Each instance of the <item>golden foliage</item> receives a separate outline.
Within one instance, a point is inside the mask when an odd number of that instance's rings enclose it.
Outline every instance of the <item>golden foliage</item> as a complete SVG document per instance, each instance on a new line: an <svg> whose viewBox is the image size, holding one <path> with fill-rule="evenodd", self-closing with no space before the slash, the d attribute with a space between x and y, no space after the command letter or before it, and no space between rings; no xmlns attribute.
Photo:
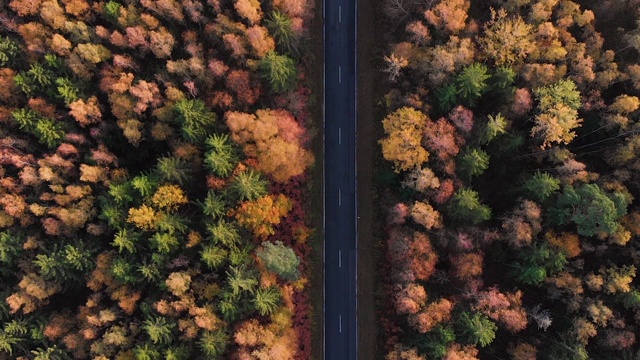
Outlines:
<svg viewBox="0 0 640 360"><path fill-rule="evenodd" d="M177 210L179 206L188 203L188 200L184 192L180 187L176 185L171 184L169 185L164 185L160 186L152 197L151 202L156 206L162 209L165 209L169 211L173 211Z"/></svg>
<svg viewBox="0 0 640 360"><path fill-rule="evenodd" d="M141 229L147 231L155 229L156 225L156 221L158 220L158 215L154 209L144 204L137 208L130 208L128 214L127 222L128 222Z"/></svg>

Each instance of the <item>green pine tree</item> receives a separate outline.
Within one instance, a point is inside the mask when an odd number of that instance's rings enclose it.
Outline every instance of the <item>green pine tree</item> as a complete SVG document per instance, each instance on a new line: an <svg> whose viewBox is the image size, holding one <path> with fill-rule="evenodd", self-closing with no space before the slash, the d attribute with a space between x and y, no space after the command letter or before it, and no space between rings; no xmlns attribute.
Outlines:
<svg viewBox="0 0 640 360"><path fill-rule="evenodd" d="M228 255L227 251L219 247L213 246L205 246L200 253L201 260L211 269L216 269L220 267L226 260Z"/></svg>
<svg viewBox="0 0 640 360"><path fill-rule="evenodd" d="M489 168L489 155L484 150L477 148L467 148L467 150L459 156L458 161L458 169L465 177L469 178L483 174L485 170Z"/></svg>
<svg viewBox="0 0 640 360"><path fill-rule="evenodd" d="M481 203L477 192L470 189L459 189L452 198L447 209L450 216L454 219L463 222L467 222L476 225L491 218L491 209L487 206Z"/></svg>
<svg viewBox="0 0 640 360"><path fill-rule="evenodd" d="M209 133L216 119L216 114L208 110L202 100L194 99L185 99L178 100L174 105L174 110L176 114L176 121L180 124L183 138L188 141L194 143L198 143L204 139Z"/></svg>
<svg viewBox="0 0 640 360"><path fill-rule="evenodd" d="M267 288L259 288L254 291L254 297L252 301L255 308L261 316L269 316L276 312L279 307L281 297L279 288L275 287L269 287Z"/></svg>
<svg viewBox="0 0 640 360"><path fill-rule="evenodd" d="M488 73L488 69L484 64L474 63L464 68L461 73L457 75L455 81L457 88L457 94L464 103L469 106L473 106L478 99L485 93L488 88L487 81L491 76Z"/></svg>
<svg viewBox="0 0 640 360"><path fill-rule="evenodd" d="M260 173L250 168L250 169L241 172L236 176L234 178L230 186L230 190L238 201L252 201L268 194L267 188L268 182L264 179L263 179Z"/></svg>
<svg viewBox="0 0 640 360"><path fill-rule="evenodd" d="M261 59L258 67L263 77L269 84L275 93L282 93L287 91L294 87L297 76L294 60L285 55L280 55L272 51Z"/></svg>
<svg viewBox="0 0 640 360"><path fill-rule="evenodd" d="M483 314L476 312L472 314L465 311L458 317L458 324L460 328L460 334L470 343L474 345L478 344L482 347L485 347L492 343L495 338L495 332L497 328L496 324Z"/></svg>
<svg viewBox="0 0 640 360"><path fill-rule="evenodd" d="M213 359L223 355L228 345L229 339L229 335L223 330L217 330L215 331L204 331L201 335L198 341L198 345L202 353L208 358Z"/></svg>
<svg viewBox="0 0 640 360"><path fill-rule="evenodd" d="M533 199L539 201L544 201L560 189L560 181L546 172L536 171L533 177L527 181L524 185L528 195Z"/></svg>
<svg viewBox="0 0 640 360"><path fill-rule="evenodd" d="M144 322L142 327L145 331L151 340L155 344L170 344L173 338L172 331L176 324L167 322L166 318L162 316L157 317L148 317Z"/></svg>
<svg viewBox="0 0 640 360"><path fill-rule="evenodd" d="M267 28L275 40L279 51L282 53L286 53L292 55L297 54L298 51L297 46L297 40L294 33L292 20L283 12L275 8L266 19L265 22Z"/></svg>

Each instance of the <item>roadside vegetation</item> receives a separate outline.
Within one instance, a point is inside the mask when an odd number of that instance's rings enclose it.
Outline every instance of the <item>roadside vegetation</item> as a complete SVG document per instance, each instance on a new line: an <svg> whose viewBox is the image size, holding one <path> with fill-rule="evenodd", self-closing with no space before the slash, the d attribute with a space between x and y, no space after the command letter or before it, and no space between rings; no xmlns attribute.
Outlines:
<svg viewBox="0 0 640 360"><path fill-rule="evenodd" d="M639 359L637 337L640 327L640 287L636 279L640 235L638 118L640 105L639 25L638 1L505 0L501 1L441 0L431 1L385 0L379 10L388 28L383 73L387 80L387 92L380 101L387 110L381 120L385 135L378 140L386 164L375 180L383 188L381 204L387 204L383 259L379 267L383 296L379 310L387 360L478 359L548 360Z"/></svg>
<svg viewBox="0 0 640 360"><path fill-rule="evenodd" d="M0 359L285 359L311 359L311 310L309 298L310 238L314 233L307 220L308 172L315 159L308 147L314 127L308 104L310 93L304 75L313 62L305 55L314 4L302 0L158 1L13 0L0 5L0 292Z"/></svg>

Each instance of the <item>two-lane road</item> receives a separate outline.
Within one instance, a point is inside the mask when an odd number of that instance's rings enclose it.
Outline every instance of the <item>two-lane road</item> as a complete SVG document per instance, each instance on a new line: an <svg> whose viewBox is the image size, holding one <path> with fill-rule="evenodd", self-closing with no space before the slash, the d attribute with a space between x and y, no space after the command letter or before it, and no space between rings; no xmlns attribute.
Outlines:
<svg viewBox="0 0 640 360"><path fill-rule="evenodd" d="M356 18L356 0L325 0L323 11L324 15L324 179L324 280L324 359L328 360L357 359L357 283L356 222L357 218L356 199L356 166L355 162L356 144L356 45L355 40Z"/></svg>

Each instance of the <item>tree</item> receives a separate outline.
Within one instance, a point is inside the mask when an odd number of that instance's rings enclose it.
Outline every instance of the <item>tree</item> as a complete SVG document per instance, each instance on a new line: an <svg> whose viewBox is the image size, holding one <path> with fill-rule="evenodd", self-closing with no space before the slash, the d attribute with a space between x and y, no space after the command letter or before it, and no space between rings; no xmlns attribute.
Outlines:
<svg viewBox="0 0 640 360"><path fill-rule="evenodd" d="M489 318L482 314L477 312L470 313L466 311L459 316L457 323L460 329L460 333L466 340L472 344L480 344L480 346L485 347L490 344L495 338L495 331L497 330L497 326Z"/></svg>
<svg viewBox="0 0 640 360"><path fill-rule="evenodd" d="M439 324L449 321L451 318L451 313L454 304L446 298L442 298L437 301L429 304L420 312L409 317L409 322L419 333L427 333Z"/></svg>
<svg viewBox="0 0 640 360"><path fill-rule="evenodd" d="M536 46L533 34L533 26L525 22L520 16L510 17L504 9L501 9L497 12L491 9L491 20L485 23L485 27L484 36L479 41L482 49L485 55L493 60L497 66L523 61Z"/></svg>
<svg viewBox="0 0 640 360"><path fill-rule="evenodd" d="M544 201L560 189L560 181L546 172L536 171L533 177L525 182L524 187L527 191L529 196L535 200Z"/></svg>
<svg viewBox="0 0 640 360"><path fill-rule="evenodd" d="M212 171L216 176L225 177L229 176L237 164L238 158L233 144L229 142L229 138L227 134L220 135L218 134L214 134L205 140L205 144L209 150L205 153L204 162L208 169Z"/></svg>
<svg viewBox="0 0 640 360"><path fill-rule="evenodd" d="M383 127L387 137L379 141L382 147L383 155L385 159L394 163L394 169L396 173L413 169L420 166L427 161L429 153L423 148L421 144L423 133L429 120L426 114L412 108L404 107L387 116L383 121Z"/></svg>
<svg viewBox="0 0 640 360"><path fill-rule="evenodd" d="M258 161L256 169L264 172L278 182L285 182L294 176L302 174L313 162L313 155L303 147L304 130L290 113L281 109L276 110L258 110L255 115L236 112L226 112L225 117L226 122L232 133L232 139L243 146L244 154L250 157L255 157Z"/></svg>
<svg viewBox="0 0 640 360"><path fill-rule="evenodd" d="M506 133L506 129L508 125L507 119L500 113L493 115L487 115L487 123L483 126L482 131L480 143L483 144L487 144L497 137Z"/></svg>
<svg viewBox="0 0 640 360"><path fill-rule="evenodd" d="M255 308L261 316L269 316L273 314L278 310L281 296L280 291L277 287L272 287L264 288L260 287L254 291L254 297L252 301Z"/></svg>
<svg viewBox="0 0 640 360"><path fill-rule="evenodd" d="M268 182L262 178L261 174L252 169L248 169L237 174L231 183L229 189L234 196L239 201L254 201L261 197L262 197L268 194L267 188Z"/></svg>
<svg viewBox="0 0 640 360"><path fill-rule="evenodd" d="M572 222L576 224L578 234L585 236L593 236L600 232L608 234L612 234L618 229L619 225L618 221L622 216L626 214L628 201L622 193L615 192L609 195L596 184L583 184L576 188L570 185L564 187L562 192L559 196L554 207L549 211L551 220L559 225L563 225Z"/></svg>
<svg viewBox="0 0 640 360"><path fill-rule="evenodd" d="M466 175L469 179L475 176L481 175L488 168L489 164L489 156L484 150L477 148L468 148L459 158L457 169L458 168L462 174Z"/></svg>
<svg viewBox="0 0 640 360"><path fill-rule="evenodd" d="M157 180L153 178L157 176L159 181L176 182L181 185L186 184L191 178L193 170L191 166L184 159L173 156L169 156L167 157L159 157L156 165L152 174L142 177L138 176L132 180L132 184L140 191L142 196L148 196L147 191L151 191L155 188ZM148 190L142 190L143 188Z"/></svg>
<svg viewBox="0 0 640 360"><path fill-rule="evenodd" d="M179 186L171 184L162 185L158 188L154 194L151 199L152 204L159 208L170 212L175 211L182 205L188 203L188 200L184 192Z"/></svg>
<svg viewBox="0 0 640 360"><path fill-rule="evenodd" d="M447 209L450 215L455 219L459 221L467 221L472 224L476 225L491 218L491 209L487 206L482 204L476 191L469 189L459 189L453 196Z"/></svg>
<svg viewBox="0 0 640 360"><path fill-rule="evenodd" d="M0 37L0 67L6 67L11 64L16 60L19 53L19 47L17 43L12 40L7 36L3 36L5 37Z"/></svg>
<svg viewBox="0 0 640 360"><path fill-rule="evenodd" d="M273 226L279 224L281 220L292 208L292 201L283 194L278 195L267 195L259 198L253 201L247 201L242 203L234 212L235 217L239 224L251 230L254 236L259 237L263 239L274 234Z"/></svg>
<svg viewBox="0 0 640 360"><path fill-rule="evenodd" d="M470 1L466 0L445 0L440 2L431 9L426 11L424 14L425 19L432 25L438 28L440 28L452 33L457 33L464 29L466 20L468 16L467 12L470 6Z"/></svg>
<svg viewBox="0 0 640 360"><path fill-rule="evenodd" d="M216 269L220 267L228 257L228 252L221 247L211 246L205 246L200 253L200 258L208 267L212 269Z"/></svg>
<svg viewBox="0 0 640 360"><path fill-rule="evenodd" d="M411 206L411 210L410 214L412 219L417 223L423 226L428 230L432 228L439 228L442 226L440 213L433 208L430 204L423 202L417 201Z"/></svg>
<svg viewBox="0 0 640 360"><path fill-rule="evenodd" d="M201 350L207 357L211 358L215 358L222 355L225 351L228 345L229 336L224 330L220 329L215 331L204 331L200 337L198 341L198 345Z"/></svg>
<svg viewBox="0 0 640 360"><path fill-rule="evenodd" d="M262 242L262 249L257 250L257 254L260 259L265 262L266 268L277 274L284 280L297 280L300 275L298 269L300 262L299 258L292 249L286 246L280 241L276 241L275 243L267 242Z"/></svg>
<svg viewBox="0 0 640 360"><path fill-rule="evenodd" d="M476 101L485 93L488 88L487 80L491 77L488 73L488 68L483 64L475 63L464 68L461 73L457 75L455 81L460 99L468 105L473 106Z"/></svg>
<svg viewBox="0 0 640 360"><path fill-rule="evenodd" d="M265 24L274 38L277 44L279 52L291 55L297 54L298 41L293 29L293 21L283 12L275 8L269 15L265 21Z"/></svg>
<svg viewBox="0 0 640 360"><path fill-rule="evenodd" d="M142 327L145 331L151 340L155 344L170 344L172 340L172 329L175 325L175 324L167 322L166 318L162 316L156 317L148 317L143 323Z"/></svg>
<svg viewBox="0 0 640 360"><path fill-rule="evenodd" d="M270 85L272 90L276 93L283 93L289 90L294 86L297 76L294 60L285 55L280 55L273 51L271 51L264 56L260 61L258 67L263 77Z"/></svg>
<svg viewBox="0 0 640 360"><path fill-rule="evenodd" d="M203 201L199 203L201 207L203 214L209 216L213 218L222 218L226 213L226 203L222 196L216 194L213 190L208 190L207 195Z"/></svg>
<svg viewBox="0 0 640 360"><path fill-rule="evenodd" d="M174 105L174 110L176 114L176 120L181 127L181 132L184 139L191 142L199 142L205 138L209 133L213 124L216 120L216 114L208 110L202 100L194 99L188 99L184 98L177 101Z"/></svg>
<svg viewBox="0 0 640 360"><path fill-rule="evenodd" d="M578 118L578 113L577 111L581 104L580 94L573 81L563 79L552 85L538 88L534 90L534 94L539 102L538 107L538 113L535 118L535 125L531 131L531 136L541 135L543 140L542 148L546 148L553 143L562 143L567 144L574 139L576 135L573 129L580 126L582 120Z"/></svg>

